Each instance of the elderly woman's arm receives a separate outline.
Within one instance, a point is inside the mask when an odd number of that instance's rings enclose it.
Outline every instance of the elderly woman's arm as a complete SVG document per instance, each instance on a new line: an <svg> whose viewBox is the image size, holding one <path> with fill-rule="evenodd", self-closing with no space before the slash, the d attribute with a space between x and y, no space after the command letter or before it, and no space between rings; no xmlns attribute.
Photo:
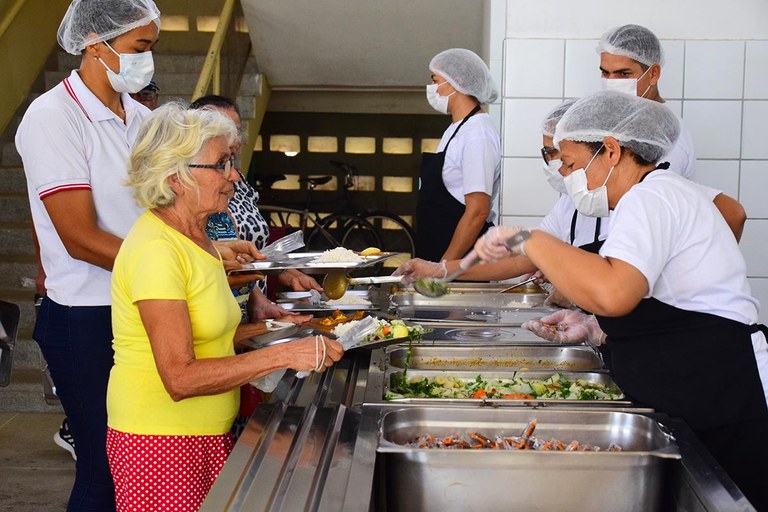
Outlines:
<svg viewBox="0 0 768 512"><path fill-rule="evenodd" d="M315 369L316 359L315 338L303 338L290 343L226 357L197 359L193 347L192 329L186 301L176 300L144 300L137 303L140 315L148 335L158 371L166 389L173 400L178 401L190 397L223 393L279 369L290 368L298 371ZM341 358L343 351L341 346L333 340L326 338L327 356L323 363L323 367L329 367Z"/></svg>

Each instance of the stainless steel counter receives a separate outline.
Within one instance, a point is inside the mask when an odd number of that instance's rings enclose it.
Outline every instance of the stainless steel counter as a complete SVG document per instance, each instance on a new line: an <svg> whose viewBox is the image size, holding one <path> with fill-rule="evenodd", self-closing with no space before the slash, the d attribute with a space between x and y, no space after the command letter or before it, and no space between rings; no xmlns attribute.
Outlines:
<svg viewBox="0 0 768 512"><path fill-rule="evenodd" d="M386 494L386 484L381 467L381 455L377 454L383 414L416 406L371 401L373 387L380 387L384 372L376 370L370 375L371 352L356 350L348 353L335 367L323 374L313 374L303 381L286 376L277 388L270 403L259 407L249 422L201 509L205 512L240 511L382 511L394 509ZM614 407L606 410L639 412L659 422L675 437L682 459L667 461L669 466L663 486L661 510L679 512L749 511L754 510L682 422L644 410ZM380 361L384 350L373 352L373 361ZM509 492L509 489L492 488L487 492ZM472 408L492 406L482 403ZM569 407L557 407L561 412Z"/></svg>

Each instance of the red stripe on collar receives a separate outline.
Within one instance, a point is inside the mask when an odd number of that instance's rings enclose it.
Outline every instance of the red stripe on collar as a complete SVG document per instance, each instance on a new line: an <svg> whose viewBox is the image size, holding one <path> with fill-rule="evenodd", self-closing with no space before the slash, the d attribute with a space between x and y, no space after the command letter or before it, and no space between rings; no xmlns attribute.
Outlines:
<svg viewBox="0 0 768 512"><path fill-rule="evenodd" d="M67 92L77 104L83 112L87 119L92 123L92 121L88 114L86 110L77 97L74 90L69 82L69 78L65 78L63 81L64 86Z"/></svg>

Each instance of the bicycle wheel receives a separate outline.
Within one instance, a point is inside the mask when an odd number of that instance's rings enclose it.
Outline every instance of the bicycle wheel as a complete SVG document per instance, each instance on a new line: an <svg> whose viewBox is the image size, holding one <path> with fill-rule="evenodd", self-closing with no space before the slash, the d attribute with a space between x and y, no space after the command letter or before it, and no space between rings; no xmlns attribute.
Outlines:
<svg viewBox="0 0 768 512"><path fill-rule="evenodd" d="M381 241L380 249L385 252L397 252L399 254L384 261L384 266L394 268L415 256L415 235L413 229L401 218L393 214L381 211L373 211L362 215L362 218L375 227Z"/></svg>
<svg viewBox="0 0 768 512"><path fill-rule="evenodd" d="M305 213L301 210L271 205L263 205L259 204L258 207L263 216L267 221L270 228L300 228L303 214Z"/></svg>
<svg viewBox="0 0 768 512"><path fill-rule="evenodd" d="M322 251L338 247L344 247L352 250L359 251L367 247L373 246L380 241L375 229L370 223L358 217L344 214L333 214L316 223L306 239L306 244L309 251L315 252ZM347 236L349 232L356 233L360 236ZM359 246L367 242L369 245Z"/></svg>

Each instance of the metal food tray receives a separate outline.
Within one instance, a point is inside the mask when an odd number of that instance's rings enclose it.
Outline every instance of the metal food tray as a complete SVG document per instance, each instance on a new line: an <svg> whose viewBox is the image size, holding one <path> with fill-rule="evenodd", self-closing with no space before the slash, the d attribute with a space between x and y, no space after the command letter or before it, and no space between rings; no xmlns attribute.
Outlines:
<svg viewBox="0 0 768 512"><path fill-rule="evenodd" d="M482 293L489 294L498 293L509 288L515 283L483 282L464 282L455 281L445 284L450 294L461 293ZM530 293L527 291L534 287L539 288L534 285L528 284L505 293ZM540 287L538 292L541 292Z"/></svg>
<svg viewBox="0 0 768 512"><path fill-rule="evenodd" d="M261 260L244 264L243 268L229 271L230 274L254 272L271 273L283 271L289 269L299 269L307 273L325 273L336 270L341 271L346 271L368 267L374 265L394 256L399 253L389 252L368 256L359 256L365 260L361 262L317 262L316 259L321 256L324 252L305 252L303 253L291 253L274 260Z"/></svg>
<svg viewBox="0 0 768 512"><path fill-rule="evenodd" d="M456 346L412 346L409 359L407 347L391 347L385 352L387 368L405 368L407 360L409 370L462 370L481 371L516 370L520 371L533 370L548 370L556 372L572 371L600 371L604 363L592 347L582 346L557 347L547 346L480 346L476 347Z"/></svg>
<svg viewBox="0 0 768 512"><path fill-rule="evenodd" d="M456 328L473 326L492 327L496 328L505 327L520 327L525 321L538 319L555 311L551 308L511 309L507 310L496 308L436 306L419 306L415 307L400 307L396 309L400 318L418 322L426 326L441 328Z"/></svg>
<svg viewBox="0 0 768 512"><path fill-rule="evenodd" d="M498 293L454 292L438 297L428 297L415 292L411 293L398 293L392 294L390 299L393 306L400 308L436 308L440 309L459 308L488 308L511 309L524 309L541 308L548 295L545 294L509 293Z"/></svg>
<svg viewBox="0 0 768 512"><path fill-rule="evenodd" d="M360 310L365 311L370 311L379 309L379 306L374 304L366 305L360 304L338 305L328 305L324 303L318 304L312 304L308 302L284 302L278 301L279 306L287 310L300 313L331 312L336 310L347 311L356 311Z"/></svg>
<svg viewBox="0 0 768 512"><path fill-rule="evenodd" d="M378 396L381 403L400 403L442 405L476 405L482 403L490 405L531 406L561 405L574 406L587 406L620 407L633 405L628 399L611 400L588 400L537 398L529 399L504 399L488 398L484 399L464 398L407 398L388 400L384 398L392 380L403 376L404 371L393 368L386 368L383 386ZM529 371L477 371L455 370L446 371L434 370L416 370L408 369L406 375L408 381L414 377L433 377L442 376L458 378L463 380L472 381L480 374L484 380L522 378L529 380L544 380L557 373L561 374L568 381L583 380L593 384L601 384L607 387L618 387L608 373L601 372Z"/></svg>
<svg viewBox="0 0 768 512"><path fill-rule="evenodd" d="M377 451L381 459L383 494L387 510L404 511L418 509L425 512L441 512L475 510L551 511L555 510L649 512L664 510L662 500L664 483L669 477L671 469L670 459L681 459L675 439L650 418L634 413L593 410L574 411L556 410L472 409L411 407L387 412L382 420ZM420 435L444 436L477 432L488 437L495 435L519 435L531 419L538 420L534 435L548 440L553 437L565 443L575 440L604 448L615 442L623 448L620 452L576 452L486 449L442 449L409 447L404 445Z"/></svg>
<svg viewBox="0 0 768 512"><path fill-rule="evenodd" d="M559 347L577 345L583 345L583 343L562 343L544 339L530 331L519 326L511 327L499 327L495 325L478 325L474 324L468 325L464 324L454 327L446 328L444 323L418 322L422 325L426 324L441 327L435 327L433 333L427 338L439 345L455 345L460 344L466 346L507 346L511 345L522 346L554 346Z"/></svg>

